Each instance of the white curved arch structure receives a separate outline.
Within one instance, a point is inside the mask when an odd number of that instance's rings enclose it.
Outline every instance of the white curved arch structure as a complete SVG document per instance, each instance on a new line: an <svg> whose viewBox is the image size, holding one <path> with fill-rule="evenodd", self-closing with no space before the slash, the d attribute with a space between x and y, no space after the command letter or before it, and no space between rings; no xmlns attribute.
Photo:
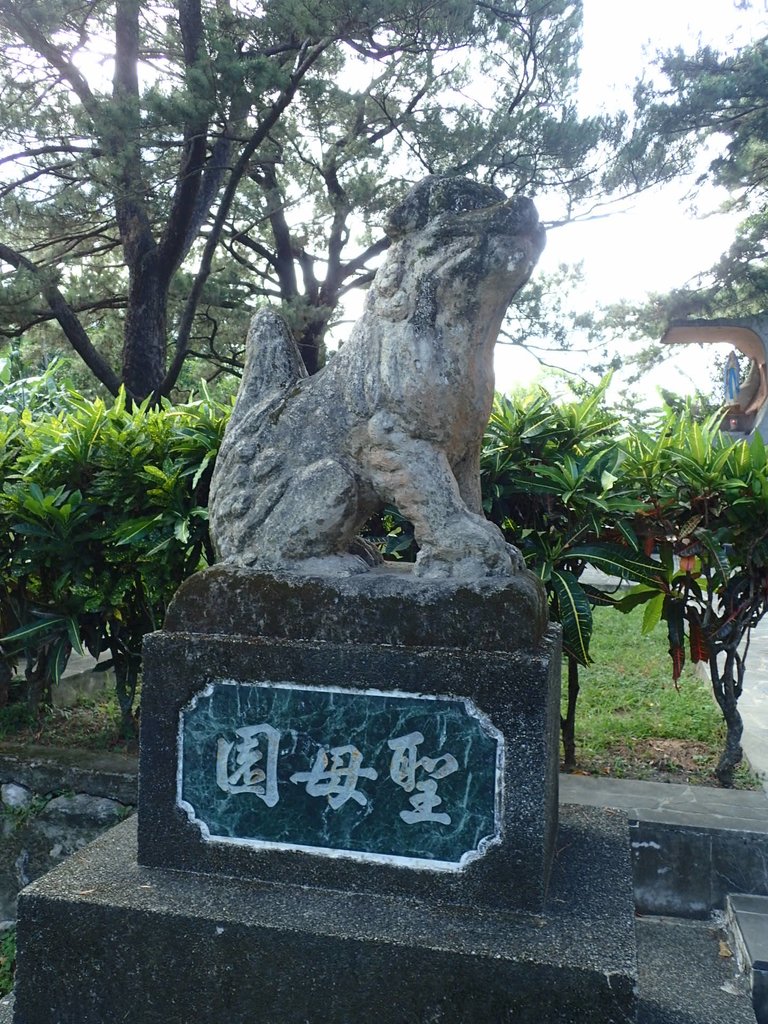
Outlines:
<svg viewBox="0 0 768 1024"><path fill-rule="evenodd" d="M748 378L727 406L722 428L727 433L735 437L748 437L757 431L768 440L768 336L768 316L739 319L685 320L673 321L661 340L663 344L727 343L749 358L752 364Z"/></svg>

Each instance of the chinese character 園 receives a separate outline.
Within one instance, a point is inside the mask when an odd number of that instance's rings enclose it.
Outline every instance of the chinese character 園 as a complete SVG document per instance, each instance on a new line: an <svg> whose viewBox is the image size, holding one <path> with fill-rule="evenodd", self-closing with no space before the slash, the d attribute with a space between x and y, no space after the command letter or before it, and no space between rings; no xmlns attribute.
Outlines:
<svg viewBox="0 0 768 1024"><path fill-rule="evenodd" d="M265 723L236 729L238 740L236 747L235 771L228 773L228 764L234 744L221 737L217 742L216 776L218 785L225 793L251 793L262 799L267 806L272 807L278 802L277 781L277 763L280 735L279 731ZM266 761L263 768L258 765L263 761L264 753L261 748L262 740L266 742Z"/></svg>

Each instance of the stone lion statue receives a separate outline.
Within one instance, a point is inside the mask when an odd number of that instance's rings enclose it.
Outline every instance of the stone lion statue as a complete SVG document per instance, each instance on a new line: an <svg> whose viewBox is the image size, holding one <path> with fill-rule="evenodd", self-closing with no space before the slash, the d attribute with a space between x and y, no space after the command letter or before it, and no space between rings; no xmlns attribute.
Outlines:
<svg viewBox="0 0 768 1024"><path fill-rule="evenodd" d="M210 526L218 558L229 563L308 574L350 574L365 571L372 560L356 536L369 517L390 503L413 523L419 552L414 572L421 576L469 579L514 573L520 565L519 554L482 512L479 473L480 447L494 397L493 351L503 316L514 294L526 282L545 242L532 201L518 196L508 200L498 188L451 177L429 177L414 187L389 216L387 229L392 245L369 290L364 312L345 344L320 373L307 378L296 344L281 318L267 309L254 315L249 331L244 373L233 414L222 443L211 485Z"/></svg>

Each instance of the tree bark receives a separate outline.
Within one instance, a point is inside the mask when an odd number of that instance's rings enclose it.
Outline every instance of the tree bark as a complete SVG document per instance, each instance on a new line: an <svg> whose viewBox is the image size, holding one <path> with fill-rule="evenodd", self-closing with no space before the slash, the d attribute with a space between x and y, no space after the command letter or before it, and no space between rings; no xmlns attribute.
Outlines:
<svg viewBox="0 0 768 1024"><path fill-rule="evenodd" d="M124 328L122 378L129 396L140 400L154 393L165 373L167 281L161 277L160 255L146 206L147 188L142 174L141 129L138 70L140 37L139 28L140 0L118 0L115 11L115 62L113 85L112 122L102 127L106 148L112 155L117 167L114 182L114 196L116 217L129 278L128 303Z"/></svg>
<svg viewBox="0 0 768 1024"><path fill-rule="evenodd" d="M304 77L332 42L332 39L322 39L313 44L308 41L300 48L290 80L257 125L244 145L236 162L231 170L203 249L199 266L182 312L176 336L174 357L157 394L166 396L175 384L187 354L193 322L204 288L212 269L214 255L218 248L224 227L241 180L252 158L294 98Z"/></svg>
<svg viewBox="0 0 768 1024"><path fill-rule="evenodd" d="M120 385L120 379L92 344L79 318L66 301L50 276L40 269L27 258L9 246L0 243L0 258L17 268L22 267L38 279L40 291L71 345L94 375L113 395L117 395Z"/></svg>
<svg viewBox="0 0 768 1024"><path fill-rule="evenodd" d="M743 759L743 751L741 745L741 739L743 732L743 723L738 707L738 698L733 674L735 659L732 653L727 652L725 665L721 675L715 654L710 655L710 669L714 696L722 712L726 725L726 739L724 748L714 773L723 788L732 788L734 783L734 771Z"/></svg>
<svg viewBox="0 0 768 1024"><path fill-rule="evenodd" d="M167 287L161 279L157 266L158 256L156 248L139 267L130 271L129 299L124 324L122 379L128 394L133 399L142 400L155 393L164 376L166 367L167 333Z"/></svg>
<svg viewBox="0 0 768 1024"><path fill-rule="evenodd" d="M0 709L8 705L10 697L10 689L12 678L12 674L10 664L0 656Z"/></svg>
<svg viewBox="0 0 768 1024"><path fill-rule="evenodd" d="M118 645L113 645L111 649L114 665L116 685L116 694L121 713L120 732L121 738L131 742L138 738L138 729L139 709L134 707L141 661L140 656L124 650Z"/></svg>

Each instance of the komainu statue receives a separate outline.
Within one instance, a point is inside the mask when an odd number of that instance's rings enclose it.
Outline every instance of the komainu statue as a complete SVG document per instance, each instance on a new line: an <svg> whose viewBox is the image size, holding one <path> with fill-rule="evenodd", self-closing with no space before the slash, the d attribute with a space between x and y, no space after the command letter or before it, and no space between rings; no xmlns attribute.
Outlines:
<svg viewBox="0 0 768 1024"><path fill-rule="evenodd" d="M307 378L296 344L280 317L268 310L255 314L249 331L243 380L213 475L210 509L212 539L219 558L228 563L307 574L350 574L366 570L372 559L357 535L368 517L390 503L412 522L420 550L414 570L416 575L467 580L516 572L520 555L482 513L479 472L480 447L494 397L493 349L508 303L528 278L545 242L532 201L521 197L506 198L497 188L455 178L431 177L420 182L389 215L387 229L392 245L368 292L364 312L347 341L318 374Z"/></svg>

